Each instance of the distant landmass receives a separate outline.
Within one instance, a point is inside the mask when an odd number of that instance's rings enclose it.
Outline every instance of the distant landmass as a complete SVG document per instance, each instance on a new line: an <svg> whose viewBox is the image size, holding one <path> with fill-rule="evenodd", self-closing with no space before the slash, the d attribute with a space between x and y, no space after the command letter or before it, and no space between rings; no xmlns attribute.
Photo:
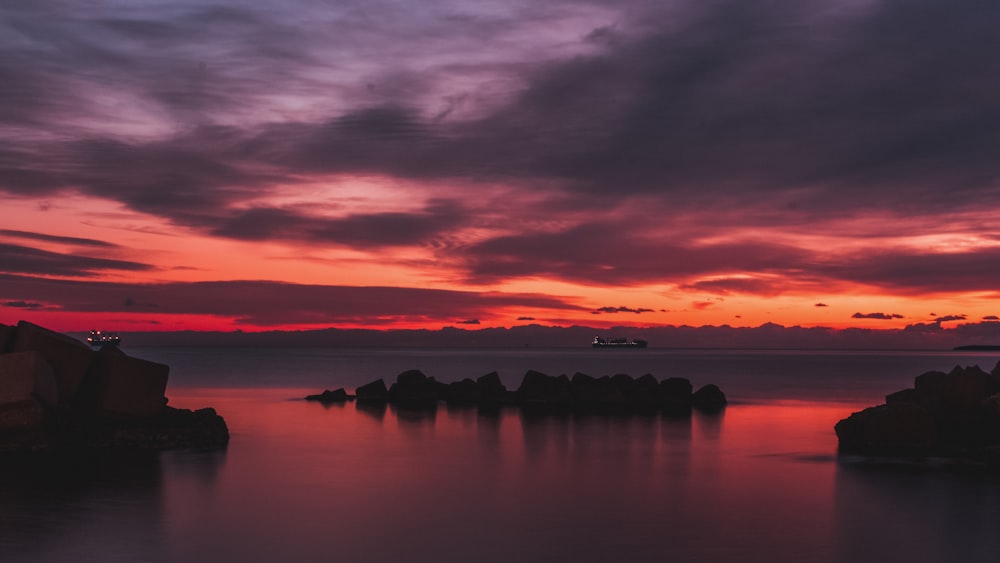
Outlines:
<svg viewBox="0 0 1000 563"><path fill-rule="evenodd" d="M860 350L994 350L988 347L1000 340L1000 322L965 323L952 328L944 328L936 323L916 324L900 329L882 329L785 326L769 323L754 327L712 326L666 326L646 327L624 326L601 328L582 326L547 326L534 324L511 327L471 329L448 326L437 330L417 329L399 330L343 329L334 328L301 331L223 332L182 331L170 332L127 332L118 327L103 328L119 331L124 348L150 346L318 347L550 348L590 348L595 336L647 340L649 348L803 349Z"/></svg>
<svg viewBox="0 0 1000 563"><path fill-rule="evenodd" d="M1000 345L964 345L962 346L957 346L953 348L954 350L967 351L1000 351Z"/></svg>

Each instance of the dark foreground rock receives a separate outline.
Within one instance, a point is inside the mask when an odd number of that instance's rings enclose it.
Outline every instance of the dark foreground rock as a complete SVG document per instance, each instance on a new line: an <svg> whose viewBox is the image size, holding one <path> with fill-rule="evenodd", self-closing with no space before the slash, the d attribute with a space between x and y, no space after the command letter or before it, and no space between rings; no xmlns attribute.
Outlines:
<svg viewBox="0 0 1000 563"><path fill-rule="evenodd" d="M933 371L915 377L914 387L888 394L884 404L865 409L837 423L835 427L841 452L878 456L923 456L965 458L1000 463L1000 362L990 374L976 366L955 368L949 373Z"/></svg>
<svg viewBox="0 0 1000 563"><path fill-rule="evenodd" d="M434 409L439 402L490 409L512 404L532 413L641 413L690 414L692 408L707 412L718 412L727 404L726 396L716 385L708 384L692 394L692 385L687 379L673 377L660 382L648 374L636 379L624 373L596 378L579 372L571 378L565 375L555 377L533 370L527 371L516 391L508 391L495 371L474 380L470 378L448 384L441 383L417 370L409 370L400 374L389 389L381 378L356 389L358 404L389 404L410 409ZM309 396L318 400L330 390L322 394Z"/></svg>
<svg viewBox="0 0 1000 563"><path fill-rule="evenodd" d="M335 390L324 390L322 393L305 396L305 400L322 402L323 403L341 403L353 399L354 397L348 394L344 388L339 388Z"/></svg>
<svg viewBox="0 0 1000 563"><path fill-rule="evenodd" d="M193 411L168 407L165 393L169 368L164 365L129 356L116 347L107 347L95 352L80 341L22 320L16 327L0 326L0 452L22 451L94 449L151 450L216 447L227 444L229 436L225 421L212 408Z"/></svg>

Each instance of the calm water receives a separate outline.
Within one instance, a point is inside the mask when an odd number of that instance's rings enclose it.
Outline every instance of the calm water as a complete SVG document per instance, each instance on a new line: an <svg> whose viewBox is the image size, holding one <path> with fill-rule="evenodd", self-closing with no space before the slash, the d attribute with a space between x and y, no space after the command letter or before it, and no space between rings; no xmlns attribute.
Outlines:
<svg viewBox="0 0 1000 563"><path fill-rule="evenodd" d="M223 452L174 452L141 458L80 460L47 471L7 464L0 473L0 561L958 561L997 561L1000 548L1000 476L929 469L880 468L837 458L833 424L854 410L881 401L884 394L906 386L922 371L974 364L993 369L997 356L944 353L842 353L646 350L607 354L588 350L500 351L128 349L130 354L171 364L170 404L182 407L214 406L228 421L233 440ZM683 375L695 384L718 383L734 402L720 415L673 419L651 416L526 417L514 409L491 415L443 406L431 413L318 405L297 398L324 388L353 387L415 366L445 382L497 370L511 388L528 368L555 373Z"/></svg>

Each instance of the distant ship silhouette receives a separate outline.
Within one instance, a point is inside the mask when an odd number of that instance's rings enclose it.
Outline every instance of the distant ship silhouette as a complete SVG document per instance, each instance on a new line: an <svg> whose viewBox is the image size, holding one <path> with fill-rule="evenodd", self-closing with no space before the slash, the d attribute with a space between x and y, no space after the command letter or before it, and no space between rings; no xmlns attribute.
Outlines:
<svg viewBox="0 0 1000 563"><path fill-rule="evenodd" d="M648 344L646 340L638 339L633 340L626 338L605 339L596 335L592 343L592 347L597 348L646 348Z"/></svg>

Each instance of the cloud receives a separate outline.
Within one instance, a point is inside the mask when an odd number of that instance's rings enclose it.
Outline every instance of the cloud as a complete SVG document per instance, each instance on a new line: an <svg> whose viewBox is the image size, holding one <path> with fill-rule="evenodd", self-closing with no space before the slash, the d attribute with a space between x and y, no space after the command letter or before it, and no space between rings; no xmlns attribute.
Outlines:
<svg viewBox="0 0 1000 563"><path fill-rule="evenodd" d="M20 301L10 301L3 303L3 306L8 307L14 308L37 309L44 307L44 305L40 303Z"/></svg>
<svg viewBox="0 0 1000 563"><path fill-rule="evenodd" d="M967 315L963 314L958 314L956 315L946 315L935 318L934 321L939 324L941 323L954 321L965 320L967 319Z"/></svg>
<svg viewBox="0 0 1000 563"><path fill-rule="evenodd" d="M522 316L517 318L517 321L533 321L537 319L534 317L526 316Z"/></svg>
<svg viewBox="0 0 1000 563"><path fill-rule="evenodd" d="M404 321L451 322L455 317L473 320L496 314L498 309L524 307L580 312L584 309L558 297L533 294L489 292L485 293L417 288L381 287L328 286L259 281L174 282L150 284L137 284L94 281L75 281L0 274L0 299L21 296L36 302L48 303L66 312L150 312L149 308L139 309L138 304L155 304L156 315L211 315L236 319L239 323L257 326L273 326L303 324L335 325L341 323L376 325Z"/></svg>
<svg viewBox="0 0 1000 563"><path fill-rule="evenodd" d="M995 321L1000 320L1000 317L999 317L995 315L988 315L982 317L982 320L987 321Z"/></svg>
<svg viewBox="0 0 1000 563"><path fill-rule="evenodd" d="M883 313L879 312L871 313L865 313L855 312L851 318L858 319L878 319L883 320L896 319L900 319L905 318L904 316L899 314L893 313Z"/></svg>
<svg viewBox="0 0 1000 563"><path fill-rule="evenodd" d="M479 320L480 319L468 319L466 320L458 321L458 324L471 325L477 325L481 324Z"/></svg>
<svg viewBox="0 0 1000 563"><path fill-rule="evenodd" d="M1000 274L1000 248L943 253L899 248L854 253L813 252L778 236L698 237L738 227L820 230L829 217L882 210L890 217L926 218L928 225L966 224L940 214L992 208L999 203L1000 81L995 76L995 30L984 23L1000 19L1000 4L975 0L875 1L830 10L823 3L792 0L652 3L648 2L520 3L488 10L433 1L425 4L426 17L372 7L369 12L303 3L256 2L251 6L136 7L127 13L95 5L67 14L58 2L41 0L9 8L0 21L0 191L22 197L54 196L71 191L108 200L205 234L248 241L279 240L366 248L430 246L463 230L477 230L460 245L439 249L436 256L477 284L522 277L544 277L594 286L669 283L700 292L770 295L845 282L906 294L989 291ZM346 213L333 218L269 200L283 187L356 174L418 182L427 191L402 210ZM83 276L110 270L141 271L149 266L84 256L55 256L0 247L0 270L16 273ZM479 204L498 184L510 193L503 228ZM8 237L98 247L98 241L10 231Z"/></svg>
<svg viewBox="0 0 1000 563"><path fill-rule="evenodd" d="M0 229L0 235L5 236L47 242L59 243L79 246L105 248L115 248L117 245L104 241L86 238L47 235L49 234L16 230L4 229Z"/></svg>
<svg viewBox="0 0 1000 563"><path fill-rule="evenodd" d="M612 314L625 312L626 313L642 314L648 312L654 312L654 309L644 308L633 308L622 306L617 307L605 306L592 311L593 314L598 314L607 313Z"/></svg>
<svg viewBox="0 0 1000 563"><path fill-rule="evenodd" d="M81 255L56 253L29 247L0 243L0 272L23 274L82 277L91 277L105 271L149 271L155 269L150 265L128 261L99 258Z"/></svg>
<svg viewBox="0 0 1000 563"><path fill-rule="evenodd" d="M819 302L815 304L814 303L814 307L823 308L829 307L829 305L825 303Z"/></svg>

